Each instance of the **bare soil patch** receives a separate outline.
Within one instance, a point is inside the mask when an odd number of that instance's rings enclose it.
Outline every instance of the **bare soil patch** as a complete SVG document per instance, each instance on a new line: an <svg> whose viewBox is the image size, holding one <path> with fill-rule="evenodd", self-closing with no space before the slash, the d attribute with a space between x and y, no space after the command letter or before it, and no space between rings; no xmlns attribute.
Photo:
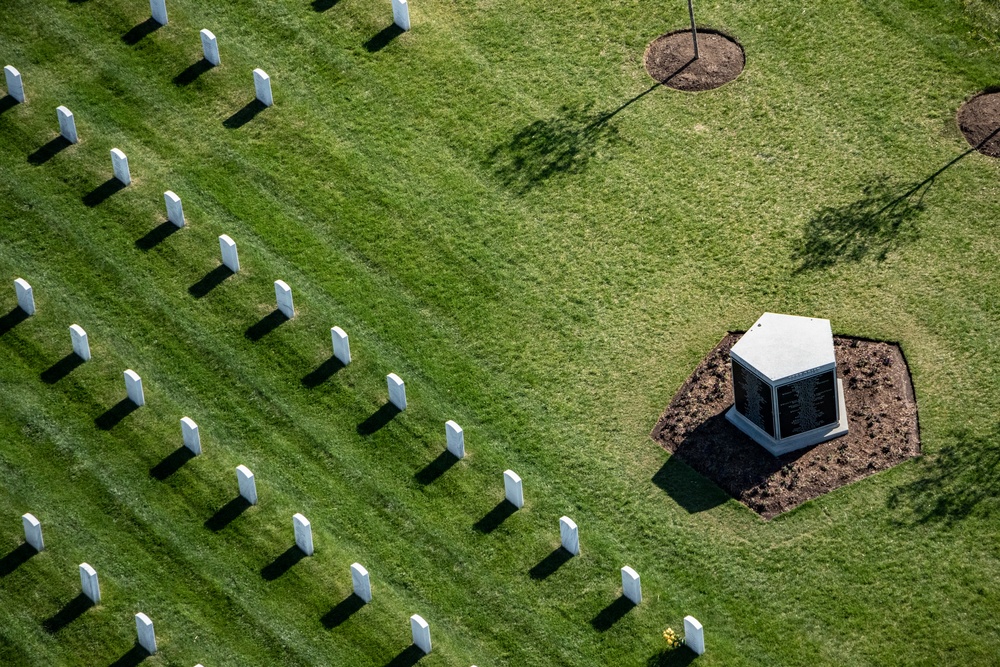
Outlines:
<svg viewBox="0 0 1000 667"><path fill-rule="evenodd" d="M988 92L977 95L965 103L960 109L957 115L957 120L959 127L969 144L984 154L996 158L1000 157L1000 92Z"/></svg>
<svg viewBox="0 0 1000 667"><path fill-rule="evenodd" d="M701 91L717 88L737 78L745 66L745 54L743 48L735 39L716 30L698 28L699 58L695 61L693 43L690 30L681 30L665 34L659 37L648 46L644 56L645 67L651 77L666 86L683 91Z"/></svg>
<svg viewBox="0 0 1000 667"><path fill-rule="evenodd" d="M655 441L733 497L768 519L835 489L891 467L920 454L917 408L907 364L898 344L840 336L834 337L839 377L843 380L849 425L848 435L776 458L727 421L724 416L733 401L729 351L743 334L731 332L703 359L672 400L651 434Z"/></svg>

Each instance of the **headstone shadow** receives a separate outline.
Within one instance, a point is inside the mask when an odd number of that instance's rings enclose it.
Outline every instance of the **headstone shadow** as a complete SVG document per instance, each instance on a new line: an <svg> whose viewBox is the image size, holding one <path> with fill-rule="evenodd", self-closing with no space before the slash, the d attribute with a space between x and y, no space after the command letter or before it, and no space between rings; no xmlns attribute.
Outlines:
<svg viewBox="0 0 1000 667"><path fill-rule="evenodd" d="M20 545L0 559L0 578L8 576L37 553L36 549L31 545L26 542Z"/></svg>
<svg viewBox="0 0 1000 667"><path fill-rule="evenodd" d="M8 110L19 104L16 98L10 95L6 95L0 99L0 114L2 114Z"/></svg>
<svg viewBox="0 0 1000 667"><path fill-rule="evenodd" d="M44 629L47 633L52 634L57 632L77 619L94 604L85 594L80 593L55 614L44 620L42 624Z"/></svg>
<svg viewBox="0 0 1000 667"><path fill-rule="evenodd" d="M199 299L204 297L223 282L230 276L234 275L233 271L223 264L218 266L210 271L197 282L191 285L188 290L194 298Z"/></svg>
<svg viewBox="0 0 1000 667"><path fill-rule="evenodd" d="M262 568L261 575L266 581L272 581L282 576L296 564L303 559L306 555L298 546L293 545L277 557L270 563Z"/></svg>
<svg viewBox="0 0 1000 667"><path fill-rule="evenodd" d="M267 107L260 101L255 99L223 121L223 126L229 129L237 129L247 124Z"/></svg>
<svg viewBox="0 0 1000 667"><path fill-rule="evenodd" d="M687 647L683 645L673 650L663 650L652 655L647 661L647 667L685 667L693 663L698 656L691 650Z"/></svg>
<svg viewBox="0 0 1000 667"><path fill-rule="evenodd" d="M331 8L337 4L339 0L312 0L311 5L312 9L316 12L322 12L326 11Z"/></svg>
<svg viewBox="0 0 1000 667"><path fill-rule="evenodd" d="M310 389L315 388L325 382L345 366L337 357L331 356L315 369L301 378L301 384L305 387Z"/></svg>
<svg viewBox="0 0 1000 667"><path fill-rule="evenodd" d="M108 667L136 667L142 663L150 654L140 645L137 642L130 650Z"/></svg>
<svg viewBox="0 0 1000 667"><path fill-rule="evenodd" d="M251 326L245 332L245 337L252 341L258 341L274 330L288 319L280 310L276 309Z"/></svg>
<svg viewBox="0 0 1000 667"><path fill-rule="evenodd" d="M112 429L129 415L140 407L126 397L120 401L94 420L95 424L99 429L107 431Z"/></svg>
<svg viewBox="0 0 1000 667"><path fill-rule="evenodd" d="M238 496L230 501L204 522L205 527L214 532L218 532L226 527L250 507L251 503L242 496Z"/></svg>
<svg viewBox="0 0 1000 667"><path fill-rule="evenodd" d="M541 580L545 579L554 573L564 564L574 557L570 552L560 546L554 550L529 570L529 574L532 579Z"/></svg>
<svg viewBox="0 0 1000 667"><path fill-rule="evenodd" d="M415 645L412 644L395 656L385 667L411 667L419 662L425 655L421 649Z"/></svg>
<svg viewBox="0 0 1000 667"><path fill-rule="evenodd" d="M154 248L167 238L181 229L170 221L165 221L135 241L135 247L143 251L148 251Z"/></svg>
<svg viewBox="0 0 1000 667"><path fill-rule="evenodd" d="M61 135L59 135L42 146L27 157L27 161L31 164L37 166L42 165L63 150L72 145L70 141Z"/></svg>
<svg viewBox="0 0 1000 667"><path fill-rule="evenodd" d="M448 450L444 450L431 462L414 475L414 479L419 483L423 485L427 485L434 482L458 462L458 458Z"/></svg>
<svg viewBox="0 0 1000 667"><path fill-rule="evenodd" d="M211 62L203 58L191 65L174 77L173 83L178 86L185 86L191 84L204 73L213 68L214 66Z"/></svg>
<svg viewBox="0 0 1000 667"><path fill-rule="evenodd" d="M628 613L632 609L636 606L633 602L624 596L620 596L600 611L591 621L592 627L599 632L605 632Z"/></svg>
<svg viewBox="0 0 1000 667"><path fill-rule="evenodd" d="M134 45L147 36L158 30L162 25L151 17L136 25L121 36L121 40L128 45Z"/></svg>
<svg viewBox="0 0 1000 667"><path fill-rule="evenodd" d="M478 521L473 526L474 530L485 534L489 534L495 530L508 518L517 512L517 507L505 499L503 499L492 509Z"/></svg>
<svg viewBox="0 0 1000 667"><path fill-rule="evenodd" d="M385 28L365 42L363 46L370 53L375 53L384 48L398 36L403 34L404 30L394 23Z"/></svg>
<svg viewBox="0 0 1000 667"><path fill-rule="evenodd" d="M153 467L150 471L150 476L160 481L166 480L181 468L188 461L195 457L195 453L186 446L182 445Z"/></svg>
<svg viewBox="0 0 1000 667"><path fill-rule="evenodd" d="M112 177L87 194L82 199L83 203L88 207L92 208L97 206L105 201L113 195L123 189L127 186L115 177Z"/></svg>
<svg viewBox="0 0 1000 667"><path fill-rule="evenodd" d="M652 477L652 483L665 492L686 511L692 514L710 510L728 501L729 496L721 489L681 460L676 454L672 454Z"/></svg>
<svg viewBox="0 0 1000 667"><path fill-rule="evenodd" d="M339 603L321 618L321 622L326 629L332 629L337 627L345 622L354 614L365 606L365 602L359 597L353 593Z"/></svg>
<svg viewBox="0 0 1000 667"><path fill-rule="evenodd" d="M365 436L372 435L390 422L400 411L396 406L389 402L383 405L374 413L356 427L359 435Z"/></svg>
<svg viewBox="0 0 1000 667"><path fill-rule="evenodd" d="M40 379L47 384L54 384L67 376L75 369L86 362L72 351L47 369L40 373Z"/></svg>
<svg viewBox="0 0 1000 667"><path fill-rule="evenodd" d="M5 334L22 322L26 320L29 316L24 310L17 306L16 305L13 309L0 318L0 336Z"/></svg>

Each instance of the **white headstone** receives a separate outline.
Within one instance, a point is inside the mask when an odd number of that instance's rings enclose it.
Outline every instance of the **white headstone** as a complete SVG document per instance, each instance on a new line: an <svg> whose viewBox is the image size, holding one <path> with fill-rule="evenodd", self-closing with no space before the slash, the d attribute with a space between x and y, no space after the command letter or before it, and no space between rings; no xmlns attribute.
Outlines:
<svg viewBox="0 0 1000 667"><path fill-rule="evenodd" d="M14 98L21 103L25 102L25 98L23 84L19 70L9 65L4 67L8 95Z"/></svg>
<svg viewBox="0 0 1000 667"><path fill-rule="evenodd" d="M122 183L128 186L131 182L130 170L127 157L120 149L115 148L111 150L111 155L114 177Z"/></svg>
<svg viewBox="0 0 1000 667"><path fill-rule="evenodd" d="M425 620L420 615L412 615L410 619L412 638L412 643L422 650L426 654L430 653L432 648L429 626Z"/></svg>
<svg viewBox="0 0 1000 667"><path fill-rule="evenodd" d="M138 406L142 406L145 404L142 383L140 376L132 370L129 369L124 372L124 377L127 395L130 400Z"/></svg>
<svg viewBox="0 0 1000 667"><path fill-rule="evenodd" d="M406 31L410 30L410 20L407 0L392 0L393 18L395 26L396 25L403 30Z"/></svg>
<svg viewBox="0 0 1000 667"><path fill-rule="evenodd" d="M519 509L524 506L524 502L522 482L521 478L513 470L506 470L503 474L506 500Z"/></svg>
<svg viewBox="0 0 1000 667"><path fill-rule="evenodd" d="M360 598L366 603L370 603L372 599L372 595L370 579L367 569L357 563L353 563L350 568L352 579L353 593Z"/></svg>
<svg viewBox="0 0 1000 667"><path fill-rule="evenodd" d="M697 619L689 615L684 618L684 642L696 655L701 655L705 653L705 646L704 633L702 625Z"/></svg>
<svg viewBox="0 0 1000 667"><path fill-rule="evenodd" d="M152 18L161 25L166 25L168 22L165 0L150 0L150 7Z"/></svg>
<svg viewBox="0 0 1000 667"><path fill-rule="evenodd" d="M294 308L291 288L283 280L275 280L274 285L277 305L277 309L285 315L289 319L294 318Z"/></svg>
<svg viewBox="0 0 1000 667"><path fill-rule="evenodd" d="M79 564L79 569L82 593L95 604L100 603L101 599L100 587L97 574L95 569L87 563Z"/></svg>
<svg viewBox="0 0 1000 667"><path fill-rule="evenodd" d="M198 425L191 419L185 416L180 419L183 442L184 446L196 455L200 455L202 450Z"/></svg>
<svg viewBox="0 0 1000 667"><path fill-rule="evenodd" d="M268 107L273 106L273 101L270 77L261 69L258 68L253 70L254 83L255 87L256 99Z"/></svg>
<svg viewBox="0 0 1000 667"><path fill-rule="evenodd" d="M214 66L218 66L221 64L217 40L214 34L210 31L203 28L200 32L201 41L203 48L204 59L211 63Z"/></svg>
<svg viewBox="0 0 1000 667"><path fill-rule="evenodd" d="M18 305L23 311L29 315L35 314L35 307L32 287L24 279L18 278L14 282L15 289Z"/></svg>
<svg viewBox="0 0 1000 667"><path fill-rule="evenodd" d="M136 613L135 619L138 638L138 642L150 655L155 654L157 650L154 630L152 621L143 613Z"/></svg>
<svg viewBox="0 0 1000 667"><path fill-rule="evenodd" d="M641 585L639 576L634 569L628 566L621 567L621 574L623 591L623 595L634 604L638 605L642 601Z"/></svg>
<svg viewBox="0 0 1000 667"><path fill-rule="evenodd" d="M66 106L59 106L56 111L60 130L60 135L73 144L78 143L78 137L74 115Z"/></svg>
<svg viewBox="0 0 1000 667"><path fill-rule="evenodd" d="M72 346L74 353L84 361L89 361L91 357L89 342L87 333L78 325L74 324L69 327L71 335Z"/></svg>
<svg viewBox="0 0 1000 667"><path fill-rule="evenodd" d="M166 206L168 220L178 227L183 227L185 223L181 199L172 191L167 191L163 194Z"/></svg>
<svg viewBox="0 0 1000 667"><path fill-rule="evenodd" d="M239 491L240 496L247 500L251 505L256 505L258 501L254 475L245 465L239 465L236 469Z"/></svg>
<svg viewBox="0 0 1000 667"><path fill-rule="evenodd" d="M293 517L293 523L296 546L308 556L313 555L314 549L310 522L300 513L296 513Z"/></svg>
<svg viewBox="0 0 1000 667"><path fill-rule="evenodd" d="M223 264L229 268L233 272L239 272L240 268L237 247L235 243L229 236L224 234L219 236L219 240L221 251Z"/></svg>
<svg viewBox="0 0 1000 667"><path fill-rule="evenodd" d="M346 366L351 362L351 356L348 335L339 327L335 326L331 328L331 334L333 351L333 355Z"/></svg>
<svg viewBox="0 0 1000 667"><path fill-rule="evenodd" d="M578 555L580 551L578 528L574 521L568 517L564 516L559 519L561 543L563 548L570 553L574 555Z"/></svg>
<svg viewBox="0 0 1000 667"><path fill-rule="evenodd" d="M400 410L405 410L407 406L405 387L404 382L394 373L390 373L387 377L389 400L394 406Z"/></svg>
<svg viewBox="0 0 1000 667"><path fill-rule="evenodd" d="M22 516L22 520L26 542L36 549L36 551L40 551L44 550L44 542L42 534L42 530L40 522L30 513L27 513Z"/></svg>
<svg viewBox="0 0 1000 667"><path fill-rule="evenodd" d="M457 423L452 420L448 420L445 424L446 436L446 447L454 456L460 459L464 458L465 454L464 435L464 431Z"/></svg>

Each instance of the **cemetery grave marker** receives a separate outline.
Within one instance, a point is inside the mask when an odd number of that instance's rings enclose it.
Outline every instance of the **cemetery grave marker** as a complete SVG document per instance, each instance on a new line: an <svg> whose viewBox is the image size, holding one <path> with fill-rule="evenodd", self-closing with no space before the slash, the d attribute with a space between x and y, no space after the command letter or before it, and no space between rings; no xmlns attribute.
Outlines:
<svg viewBox="0 0 1000 667"><path fill-rule="evenodd" d="M150 0L150 9L152 17L155 21L161 25L167 25L168 20L165 0Z"/></svg>
<svg viewBox="0 0 1000 667"><path fill-rule="evenodd" d="M457 423L452 420L448 420L445 424L447 449L456 457L460 459L464 458L465 454L464 431Z"/></svg>
<svg viewBox="0 0 1000 667"><path fill-rule="evenodd" d="M35 314L35 305L33 297L33 290L28 282L18 277L14 282L16 296L19 308L29 316Z"/></svg>
<svg viewBox="0 0 1000 667"><path fill-rule="evenodd" d="M273 105L273 100L270 77L261 69L258 68L253 70L256 99L268 108Z"/></svg>
<svg viewBox="0 0 1000 667"><path fill-rule="evenodd" d="M134 370L129 369L124 372L124 378L127 396L135 405L140 407L145 405L142 383L140 376Z"/></svg>
<svg viewBox="0 0 1000 667"><path fill-rule="evenodd" d="M579 555L580 551L578 528L574 521L568 517L564 516L559 519L560 529L561 544L564 549L573 555Z"/></svg>
<svg viewBox="0 0 1000 667"><path fill-rule="evenodd" d="M392 0L393 20L395 25L396 25L404 31L410 30L410 20L407 0Z"/></svg>
<svg viewBox="0 0 1000 667"><path fill-rule="evenodd" d="M523 488L521 479L513 470L506 470L503 474L504 479L505 495L505 499L520 510L524 505Z"/></svg>
<svg viewBox="0 0 1000 667"><path fill-rule="evenodd" d="M641 602L642 598L640 578L634 569L628 566L621 567L621 574L623 591L623 595L634 604L637 605Z"/></svg>
<svg viewBox="0 0 1000 667"><path fill-rule="evenodd" d="M308 556L312 556L314 552L313 540L310 522L301 513L296 513L293 517L293 524L296 546L304 553Z"/></svg>
<svg viewBox="0 0 1000 667"><path fill-rule="evenodd" d="M152 621L143 613L136 613L135 618L136 627L138 638L138 643L151 655L156 654L157 649L154 630Z"/></svg>
<svg viewBox="0 0 1000 667"><path fill-rule="evenodd" d="M39 521L31 513L27 513L22 516L22 521L26 542L36 549L39 553L44 550L44 543L41 525Z"/></svg>
<svg viewBox="0 0 1000 667"><path fill-rule="evenodd" d="M236 469L239 491L239 495L248 501L252 505L256 505L258 500L257 492L254 475L245 465L239 465Z"/></svg>
<svg viewBox="0 0 1000 667"><path fill-rule="evenodd" d="M8 95L14 98L20 103L25 103L25 95L21 75L17 69L9 65L4 67L5 76Z"/></svg>
<svg viewBox="0 0 1000 667"><path fill-rule="evenodd" d="M206 29L201 29L200 34L204 58L214 66L219 66L221 63L217 40L214 34L210 31Z"/></svg>
<svg viewBox="0 0 1000 667"><path fill-rule="evenodd" d="M338 326L331 327L331 333L333 352L334 357L338 359L345 366L349 364L351 360L351 356L348 335Z"/></svg>
<svg viewBox="0 0 1000 667"><path fill-rule="evenodd" d="M229 268L234 273L239 272L240 268L237 247L234 241L227 235L224 234L219 236L219 240L223 264Z"/></svg>
<svg viewBox="0 0 1000 667"><path fill-rule="evenodd" d="M404 382L394 373L390 373L387 377L387 381L389 400L391 404L401 411L405 410L407 406L405 387Z"/></svg>
<svg viewBox="0 0 1000 667"><path fill-rule="evenodd" d="M422 650L426 654L430 654L432 647L429 625L421 616L414 614L410 619L412 639L412 643Z"/></svg>
<svg viewBox="0 0 1000 667"><path fill-rule="evenodd" d="M166 206L168 220L173 223L176 227L183 227L185 223L181 199L172 191L167 191L163 194Z"/></svg>
<svg viewBox="0 0 1000 667"><path fill-rule="evenodd" d="M370 579L367 569L362 566L358 563L353 563L350 568L352 577L352 583L353 593L367 604L371 602L372 598L372 593Z"/></svg>
<svg viewBox="0 0 1000 667"><path fill-rule="evenodd" d="M79 572L80 576L82 593L95 604L100 603L101 599L100 589L97 572L93 567L86 563L79 564Z"/></svg>
<svg viewBox="0 0 1000 667"><path fill-rule="evenodd" d="M88 336L84 329L77 324L73 324L69 328L71 336L72 346L74 353L79 357L85 361L91 360L91 355Z"/></svg>
<svg viewBox="0 0 1000 667"><path fill-rule="evenodd" d="M274 283L277 306L277 309L284 314L286 318L291 319L294 317L294 308L292 294L290 287L284 282L277 279Z"/></svg>
<svg viewBox="0 0 1000 667"><path fill-rule="evenodd" d="M200 455L202 450L198 425L191 419L185 416L180 419L183 442L184 446L196 455Z"/></svg>
<svg viewBox="0 0 1000 667"><path fill-rule="evenodd" d="M131 181L130 171L127 157L120 149L115 148L111 150L111 155L114 177L125 185L129 185Z"/></svg>
<svg viewBox="0 0 1000 667"><path fill-rule="evenodd" d="M705 643L703 627L701 623L695 618L689 615L684 618L684 642L696 655L701 655L705 653Z"/></svg>
<svg viewBox="0 0 1000 667"><path fill-rule="evenodd" d="M60 131L60 135L68 141L74 144L78 143L78 137L74 115L66 106L59 106L56 110Z"/></svg>

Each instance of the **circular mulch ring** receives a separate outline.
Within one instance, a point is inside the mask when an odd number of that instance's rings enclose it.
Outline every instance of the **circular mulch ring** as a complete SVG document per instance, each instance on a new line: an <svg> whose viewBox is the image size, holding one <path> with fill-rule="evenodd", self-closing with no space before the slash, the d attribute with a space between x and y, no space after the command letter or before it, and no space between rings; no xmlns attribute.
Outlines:
<svg viewBox="0 0 1000 667"><path fill-rule="evenodd" d="M975 96L961 107L957 115L957 121L960 129L970 145L983 154L993 157L1000 157L1000 92L987 92Z"/></svg>
<svg viewBox="0 0 1000 667"><path fill-rule="evenodd" d="M737 78L745 66L745 54L743 48L735 39L716 30L698 28L699 58L695 61L693 43L690 30L681 30L665 34L650 43L644 56L645 69L653 79L671 88L684 91L701 91L717 88Z"/></svg>

